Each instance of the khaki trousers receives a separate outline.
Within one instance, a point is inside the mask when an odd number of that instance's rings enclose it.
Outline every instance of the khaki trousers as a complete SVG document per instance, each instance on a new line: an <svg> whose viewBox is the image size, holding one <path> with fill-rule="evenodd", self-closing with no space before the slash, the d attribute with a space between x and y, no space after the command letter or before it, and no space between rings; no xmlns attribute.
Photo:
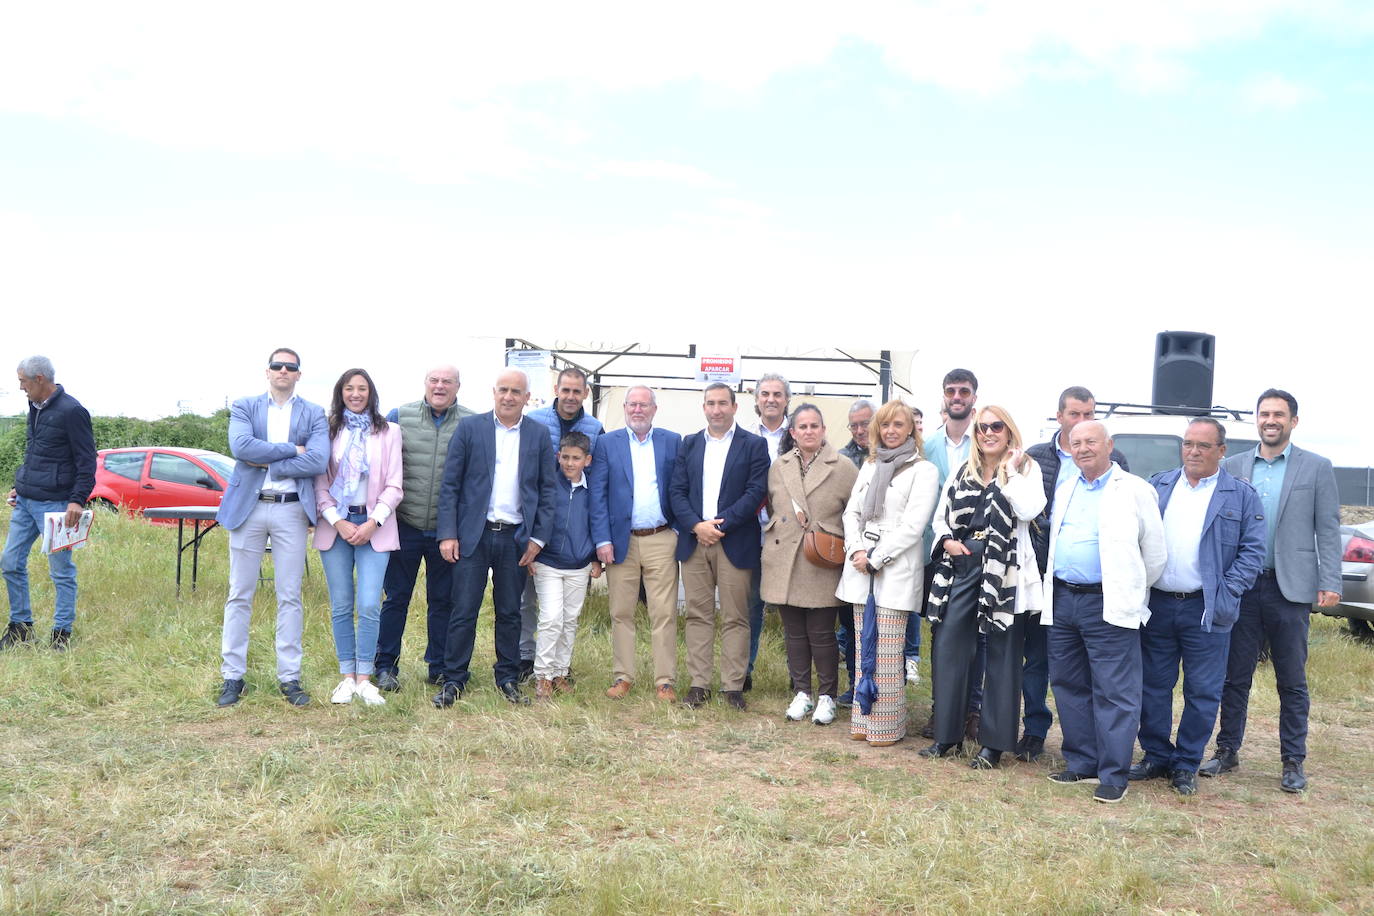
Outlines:
<svg viewBox="0 0 1374 916"><path fill-rule="evenodd" d="M721 691L741 691L747 673L750 637L748 610L751 570L734 568L718 543L709 547L698 545L690 557L682 563L682 574L686 597L685 637L688 669L692 686L710 690L713 667L715 631L716 595L718 589L720 603Z"/></svg>
<svg viewBox="0 0 1374 916"><path fill-rule="evenodd" d="M607 575L614 673L613 680L622 679L633 682L636 670L636 632L635 617L641 581L646 594L655 684L674 684L677 661L676 628L676 603L678 583L678 565L676 559L677 535L671 528L652 535L630 537L624 562L608 566Z"/></svg>

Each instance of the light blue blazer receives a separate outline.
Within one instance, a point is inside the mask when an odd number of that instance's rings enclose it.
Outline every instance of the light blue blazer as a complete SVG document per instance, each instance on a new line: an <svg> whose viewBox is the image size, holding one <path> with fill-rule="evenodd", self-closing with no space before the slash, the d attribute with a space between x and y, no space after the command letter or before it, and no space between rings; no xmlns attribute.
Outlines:
<svg viewBox="0 0 1374 916"><path fill-rule="evenodd" d="M322 407L298 397L292 407L289 443L272 443L267 441L267 411L271 396L265 393L258 396L239 399L231 406L228 433L230 452L237 460L217 515L218 523L231 531L245 522L257 503L262 485L269 477L274 480L293 479L303 508L312 525L317 521L317 512L313 478L327 468L330 447L326 417ZM306 452L299 454L296 445L306 446ZM249 463L267 465L257 468Z"/></svg>

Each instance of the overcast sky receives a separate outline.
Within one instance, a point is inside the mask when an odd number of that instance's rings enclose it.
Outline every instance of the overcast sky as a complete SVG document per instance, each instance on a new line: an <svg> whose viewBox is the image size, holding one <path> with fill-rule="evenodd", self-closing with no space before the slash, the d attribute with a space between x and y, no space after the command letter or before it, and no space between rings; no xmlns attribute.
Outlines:
<svg viewBox="0 0 1374 916"><path fill-rule="evenodd" d="M1374 465L1368 389L1374 238L1374 4L1335 1L1231 0L791 3L367 4L9 3L0 15L0 298L8 318L0 356L50 355L62 381L95 412L157 416L262 390L265 352L283 343L304 353L303 392L320 400L345 366L372 368L387 405L416 397L426 365L449 358L465 369L464 402L482 407L506 337L732 350L861 347L917 350L918 405L932 409L941 372L965 364L983 378L983 399L1044 417L1062 386L1085 383L1102 399L1148 400L1154 333L1168 328L1217 334L1216 401L1248 408L1264 386L1289 387L1302 403L1299 439L1343 464ZM6 374L0 411L19 412L23 399Z"/></svg>

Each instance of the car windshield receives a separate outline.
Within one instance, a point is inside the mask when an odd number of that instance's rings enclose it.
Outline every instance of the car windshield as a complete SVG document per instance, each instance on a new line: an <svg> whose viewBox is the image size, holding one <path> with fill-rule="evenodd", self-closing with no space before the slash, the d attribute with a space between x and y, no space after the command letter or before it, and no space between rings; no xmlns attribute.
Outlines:
<svg viewBox="0 0 1374 916"><path fill-rule="evenodd" d="M1146 479L1161 471L1177 468L1181 465L1181 438L1175 435L1159 434L1136 434L1124 433L1113 436L1113 444L1127 459L1131 473ZM1255 440L1232 439L1227 441L1227 455L1234 455L1253 450L1257 444Z"/></svg>
<svg viewBox="0 0 1374 916"><path fill-rule="evenodd" d="M207 453L198 456L204 463L208 465L227 481L232 477L234 466L234 460L228 457L217 453Z"/></svg>

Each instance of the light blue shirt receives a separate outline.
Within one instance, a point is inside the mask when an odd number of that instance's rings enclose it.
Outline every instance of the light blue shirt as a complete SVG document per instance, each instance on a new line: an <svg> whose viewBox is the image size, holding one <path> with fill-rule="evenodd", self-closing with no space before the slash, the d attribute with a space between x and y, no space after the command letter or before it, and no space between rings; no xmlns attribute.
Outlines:
<svg viewBox="0 0 1374 916"><path fill-rule="evenodd" d="M940 477L940 487L943 488L950 474L954 473L958 467L966 463L968 459L971 446L971 433L966 431L961 441L956 446L951 446L948 435L943 432L937 438L937 442L944 452L946 460L944 466L948 470Z"/></svg>
<svg viewBox="0 0 1374 916"><path fill-rule="evenodd" d="M1250 482L1259 495L1264 512L1266 524L1266 548L1265 569L1272 570L1275 564L1274 545L1275 528L1278 514L1278 507L1289 457L1292 446L1290 441L1281 454L1272 459L1265 459L1260 454L1258 445L1255 450Z"/></svg>
<svg viewBox="0 0 1374 916"><path fill-rule="evenodd" d="M1100 583L1102 579L1098 532L1101 497L1114 468L1110 466L1106 473L1093 482L1088 482L1080 472L1060 518L1055 550L1053 576L1073 584L1088 585Z"/></svg>
<svg viewBox="0 0 1374 916"><path fill-rule="evenodd" d="M660 483L657 479L657 469L651 428L641 443L634 431L627 428L629 446L632 462L633 488L633 500L630 524L632 530L641 530L657 528L667 522L662 510L660 495Z"/></svg>

